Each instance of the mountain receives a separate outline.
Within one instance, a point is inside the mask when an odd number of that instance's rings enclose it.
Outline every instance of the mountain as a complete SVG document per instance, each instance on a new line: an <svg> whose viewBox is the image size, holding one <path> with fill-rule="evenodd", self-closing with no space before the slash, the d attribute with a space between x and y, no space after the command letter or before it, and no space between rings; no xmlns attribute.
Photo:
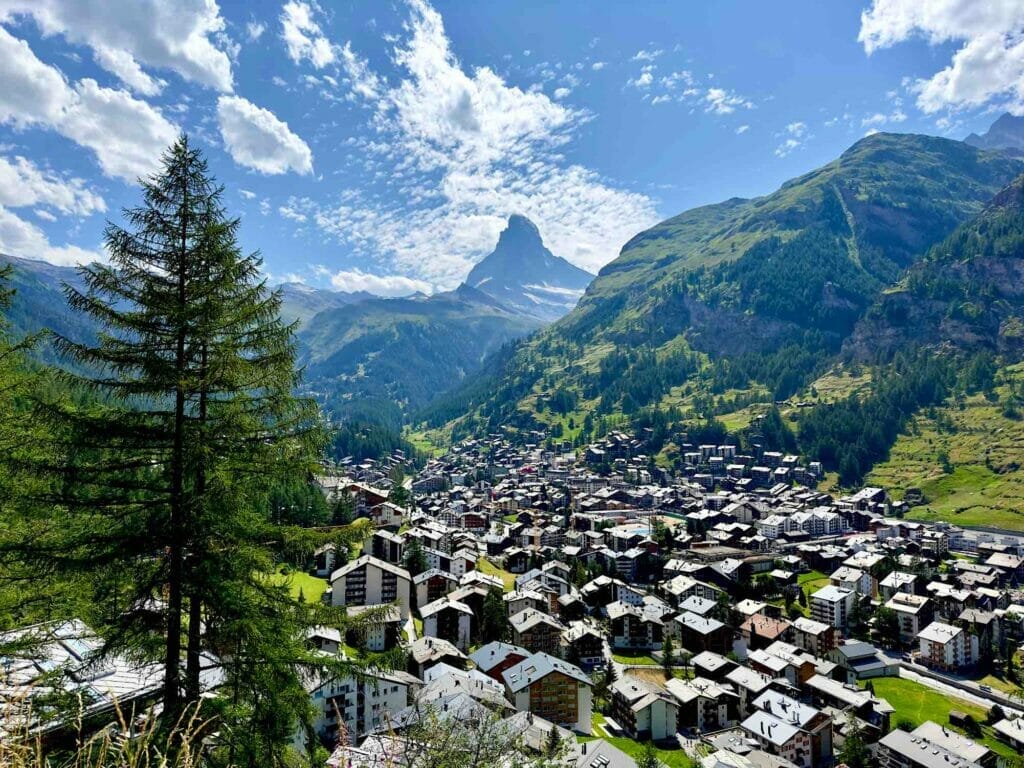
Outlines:
<svg viewBox="0 0 1024 768"><path fill-rule="evenodd" d="M990 150L1004 150L1014 154L1024 154L1024 118L1005 113L993 123L985 134L981 135L973 133L963 139L965 143L978 148Z"/></svg>
<svg viewBox="0 0 1024 768"><path fill-rule="evenodd" d="M465 280L466 284L487 294L509 308L544 322L554 321L571 311L593 278L591 274L556 256L544 244L538 229L527 217L512 214L493 252L476 264Z"/></svg>
<svg viewBox="0 0 1024 768"><path fill-rule="evenodd" d="M509 309L483 292L463 284L456 290L427 297L372 299L319 313L298 333L308 387L335 417L359 417L399 427L404 409L420 408L436 396L452 388L478 369L485 358L504 344L526 335L539 327L539 321Z"/></svg>
<svg viewBox="0 0 1024 768"><path fill-rule="evenodd" d="M585 416L635 414L646 406L673 407L699 415L726 414L752 403L784 399L801 390L825 370L866 311L929 248L979 212L994 195L1024 170L1024 163L1001 152L983 151L962 142L927 136L878 133L862 139L829 164L783 184L775 193L749 200L737 198L687 211L638 234L624 246L618 258L602 269L573 311L522 345L455 427L459 434L511 424L527 428L571 419L578 428Z"/></svg>
<svg viewBox="0 0 1024 768"><path fill-rule="evenodd" d="M13 337L18 338L48 329L74 340L86 342L95 339L97 328L91 320L71 311L67 305L63 289L65 283L81 289L84 284L75 268L55 265L46 262L0 254L0 266L9 265L13 268L8 286L15 291L9 310L4 314ZM47 362L55 362L56 356L51 346L44 342L37 350L37 356Z"/></svg>
<svg viewBox="0 0 1024 768"><path fill-rule="evenodd" d="M302 283L291 282L279 285L282 295L281 317L284 321L289 323L298 321L300 327L304 325L318 313L327 310L339 308L363 301L375 298L373 294L365 292L346 292L315 288Z"/></svg>
<svg viewBox="0 0 1024 768"><path fill-rule="evenodd" d="M849 350L862 359L891 355L898 350L924 346L969 351L985 350L1002 356L1010 362L1024 359L1024 177L1020 177L999 193L978 216L964 224L909 269L902 280L883 294L858 325L847 344Z"/></svg>

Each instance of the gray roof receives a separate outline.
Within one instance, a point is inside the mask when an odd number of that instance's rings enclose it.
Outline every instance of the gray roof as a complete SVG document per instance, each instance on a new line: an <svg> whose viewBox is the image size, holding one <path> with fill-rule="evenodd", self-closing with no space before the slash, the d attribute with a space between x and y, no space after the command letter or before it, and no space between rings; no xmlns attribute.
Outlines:
<svg viewBox="0 0 1024 768"><path fill-rule="evenodd" d="M507 687L514 693L527 687L532 683L550 674L557 672L573 678L588 685L592 684L590 679L579 667L544 652L534 654L516 665L504 671L501 676Z"/></svg>

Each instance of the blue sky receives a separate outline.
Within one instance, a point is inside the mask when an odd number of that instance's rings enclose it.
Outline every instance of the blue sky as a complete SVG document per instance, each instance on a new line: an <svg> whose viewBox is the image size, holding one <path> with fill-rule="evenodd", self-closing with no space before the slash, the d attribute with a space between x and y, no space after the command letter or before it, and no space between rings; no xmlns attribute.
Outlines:
<svg viewBox="0 0 1024 768"><path fill-rule="evenodd" d="M785 180L829 161L871 130L919 132L956 137L983 130L1003 110L1024 112L1024 0L869 0L715 3L491 0L397 0L393 2L154 0L0 0L0 251L67 264L101 258L103 224L139 198L134 179L152 170L159 149L185 130L205 149L232 211L243 217L243 245L261 251L271 278L388 295L452 288L490 249L510 212L530 215L554 252L593 272L612 259L630 235L695 205L770 192Z"/></svg>

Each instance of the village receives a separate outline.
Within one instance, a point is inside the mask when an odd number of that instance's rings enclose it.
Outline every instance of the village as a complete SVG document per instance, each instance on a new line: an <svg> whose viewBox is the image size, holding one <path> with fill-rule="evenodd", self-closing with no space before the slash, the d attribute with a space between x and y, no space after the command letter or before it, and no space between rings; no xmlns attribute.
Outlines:
<svg viewBox="0 0 1024 768"><path fill-rule="evenodd" d="M348 497L373 528L356 556L320 550L313 572L325 580L323 599L357 613L388 605L372 631L352 638L326 628L310 640L328 652L382 653L400 647L407 651L408 669L329 684L312 692L324 715L317 725L328 744L344 735L328 766L377 766L399 754L403 728L428 710L459 719L488 710L522 730L525 742L543 751L548 731L572 747L568 765L631 768L652 753L665 766L701 764L704 768L814 768L858 761L871 754L885 768L976 768L1012 758L1024 742L1016 669L1018 647L1024 640L1024 537L903 519L909 508L877 487L838 497L816 490L822 467L771 451L739 456L734 445L684 445L685 471L672 473L650 463L642 437L615 431L577 453L569 445L515 444L501 436L463 442L404 481L405 507L394 503L394 467L404 464L401 452L382 462L344 462L319 480L330 500Z"/></svg>
<svg viewBox="0 0 1024 768"><path fill-rule="evenodd" d="M839 497L817 489L822 467L770 451L744 456L731 445L686 445L684 470L671 472L649 462L643 437L613 431L597 442L576 451L568 444L516 443L500 435L462 442L414 473L401 451L381 460L329 462L315 481L329 503L346 508L366 538L348 547L326 545L290 577L308 600L342 608L359 629L319 626L307 634L308 646L329 657L357 659L358 674L309 677L307 688L316 712L313 735L330 753L326 768L398 768L425 728L489 726L529 754L558 753L555 765L576 768L677 768L819 768L876 763L884 768L990 768L1008 763L1024 745L1024 679L1017 678L1024 635L1024 536L906 519L910 506L871 486ZM159 694L159 667L110 656L98 667L90 661L99 645L82 622L53 625L40 658L8 667L8 686L35 680L41 669L77 667L72 689L89 691L87 716L98 716ZM205 663L204 688L219 686L219 663L212 656ZM294 749L309 752L309 731L295 732Z"/></svg>

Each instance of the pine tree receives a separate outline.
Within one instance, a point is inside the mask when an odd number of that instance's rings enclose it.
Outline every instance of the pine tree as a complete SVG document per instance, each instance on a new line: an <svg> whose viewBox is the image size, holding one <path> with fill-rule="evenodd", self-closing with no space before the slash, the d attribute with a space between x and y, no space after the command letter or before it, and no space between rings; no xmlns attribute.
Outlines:
<svg viewBox="0 0 1024 768"><path fill-rule="evenodd" d="M647 741L644 745L643 750L636 762L637 768L662 768L658 758L656 749L652 741Z"/></svg>
<svg viewBox="0 0 1024 768"><path fill-rule="evenodd" d="M409 572L412 578L428 570L429 564L421 543L418 538L411 538L407 544L405 553L403 559L403 565Z"/></svg>
<svg viewBox="0 0 1024 768"><path fill-rule="evenodd" d="M675 650L671 636L666 635L662 648L663 668L666 680L673 678L673 669L675 661Z"/></svg>
<svg viewBox="0 0 1024 768"><path fill-rule="evenodd" d="M864 739L861 726L857 718L851 715L843 745L838 754L839 761L846 764L850 768L867 768L871 763L871 755Z"/></svg>
<svg viewBox="0 0 1024 768"><path fill-rule="evenodd" d="M511 635L511 628L502 596L495 590L489 590L483 602L480 624L480 639L483 644L494 641L507 641Z"/></svg>
<svg viewBox="0 0 1024 768"><path fill-rule="evenodd" d="M50 415L72 434L59 469L63 483L53 519L35 532L22 556L43 570L88 574L95 615L104 626L107 651L126 647L132 654L160 658L163 664L163 706L168 727L199 697L204 653L222 658L226 690L234 691L224 717L244 718L251 727L228 727L223 731L251 739L248 746L226 746L245 764L274 764L296 718L309 716L309 702L298 671L321 665L304 647L304 627L316 621L312 608L300 604L282 587L269 584L264 575L275 570L273 543L284 549L289 529L274 525L265 513L273 487L309 473L322 440L315 405L292 395L298 382L291 328L280 322L280 295L266 289L257 255L242 255L236 241L239 220L228 218L221 202L222 190L211 177L202 156L183 136L163 155L161 172L142 183L142 205L125 212L126 228L110 224L105 237L111 263L81 268L85 290L67 289L69 303L105 328L94 345L57 337L58 347L84 374L66 376L70 385L93 394L85 406L56 405ZM260 729L262 720L276 727Z"/></svg>

